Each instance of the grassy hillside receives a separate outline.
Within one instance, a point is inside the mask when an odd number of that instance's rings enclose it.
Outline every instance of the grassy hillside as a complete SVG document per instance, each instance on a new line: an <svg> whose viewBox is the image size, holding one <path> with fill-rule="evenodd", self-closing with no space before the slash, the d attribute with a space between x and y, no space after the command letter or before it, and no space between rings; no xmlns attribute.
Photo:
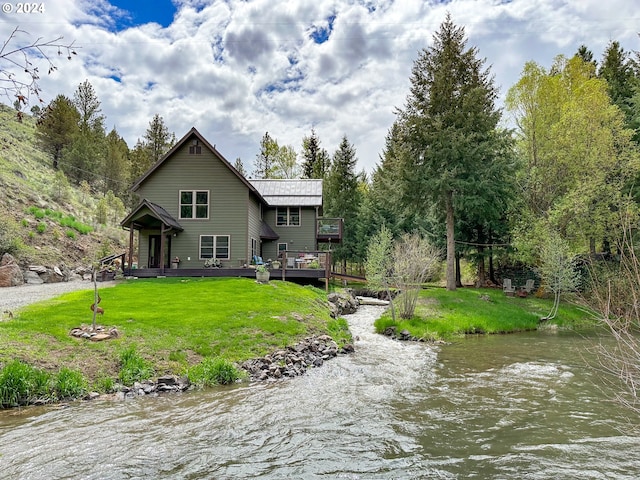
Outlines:
<svg viewBox="0 0 640 480"><path fill-rule="evenodd" d="M71 266L89 263L104 252L124 251L126 235L117 225L118 217L109 214L111 225L101 225L96 222L96 206L100 196L97 192L82 192L75 184L61 189L49 156L39 148L36 137L36 125L33 117L25 116L22 122L18 121L14 110L4 105L0 105L0 256L7 250L11 250L21 264L38 263L49 265L65 264Z"/></svg>

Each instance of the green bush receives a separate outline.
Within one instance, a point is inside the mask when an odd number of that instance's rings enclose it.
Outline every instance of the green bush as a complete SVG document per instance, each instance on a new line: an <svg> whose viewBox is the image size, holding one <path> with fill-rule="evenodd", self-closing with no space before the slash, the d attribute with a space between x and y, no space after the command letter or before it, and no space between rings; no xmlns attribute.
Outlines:
<svg viewBox="0 0 640 480"><path fill-rule="evenodd" d="M87 382L81 372L73 370L63 367L56 376L54 388L56 396L59 400L66 399L75 399L83 397L87 391Z"/></svg>
<svg viewBox="0 0 640 480"><path fill-rule="evenodd" d="M115 389L115 381L111 376L102 375L96 379L93 384L93 390L103 393L112 393Z"/></svg>
<svg viewBox="0 0 640 480"><path fill-rule="evenodd" d="M230 362L222 358L212 358L210 357L205 359L199 364L192 367L188 370L188 375L189 381L199 387L208 387L216 385L224 385L231 384L237 381L241 376L239 370Z"/></svg>
<svg viewBox="0 0 640 480"><path fill-rule="evenodd" d="M47 227L45 222L39 222L36 229L38 233L43 234L46 230Z"/></svg>
<svg viewBox="0 0 640 480"><path fill-rule="evenodd" d="M135 346L130 346L120 354L121 369L119 373L119 380L125 385L131 385L135 382L149 379L154 375L154 371L152 365L141 357L136 351Z"/></svg>
<svg viewBox="0 0 640 480"><path fill-rule="evenodd" d="M38 400L47 401L51 399L51 375L45 371L33 367L16 360L4 366L0 372L0 405L3 407L13 407L33 403Z"/></svg>
<svg viewBox="0 0 640 480"><path fill-rule="evenodd" d="M66 232L66 236L71 239L75 240L76 238L76 233L72 230L67 230Z"/></svg>

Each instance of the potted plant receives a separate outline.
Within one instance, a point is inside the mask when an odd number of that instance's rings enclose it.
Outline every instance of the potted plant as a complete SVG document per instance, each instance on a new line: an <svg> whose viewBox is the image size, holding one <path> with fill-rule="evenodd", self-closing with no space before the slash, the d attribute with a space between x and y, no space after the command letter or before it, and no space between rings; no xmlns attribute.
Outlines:
<svg viewBox="0 0 640 480"><path fill-rule="evenodd" d="M281 265L281 262L278 260L276 260L272 262L272 267L275 269L280 269Z"/></svg>
<svg viewBox="0 0 640 480"><path fill-rule="evenodd" d="M256 281L260 283L268 283L270 277L270 273L265 265L257 265L255 271L256 269Z"/></svg>

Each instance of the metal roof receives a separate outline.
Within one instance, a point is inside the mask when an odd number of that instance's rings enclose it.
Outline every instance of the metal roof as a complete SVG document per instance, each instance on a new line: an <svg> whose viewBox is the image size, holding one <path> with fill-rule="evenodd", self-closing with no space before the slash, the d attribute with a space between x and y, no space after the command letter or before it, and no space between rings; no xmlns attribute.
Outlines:
<svg viewBox="0 0 640 480"><path fill-rule="evenodd" d="M249 181L270 206L322 206L322 179L253 179Z"/></svg>

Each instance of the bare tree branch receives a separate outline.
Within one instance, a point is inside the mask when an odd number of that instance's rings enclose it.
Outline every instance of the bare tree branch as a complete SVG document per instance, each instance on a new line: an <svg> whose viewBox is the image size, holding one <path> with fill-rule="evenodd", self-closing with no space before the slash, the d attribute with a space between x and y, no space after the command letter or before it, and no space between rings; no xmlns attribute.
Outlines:
<svg viewBox="0 0 640 480"><path fill-rule="evenodd" d="M36 97L39 103L45 103L41 96L41 89L39 84L40 72L35 59L42 60L48 64L48 75L55 71L57 67L48 52L55 48L58 56L66 55L69 61L73 55L77 55L73 42L69 43L62 42L62 36L46 41L41 37L30 43L21 44L19 38L22 34L29 36L29 33L16 27L4 42L0 51L0 96L6 96L18 111L19 119L22 114L20 110L31 103L32 97Z"/></svg>

